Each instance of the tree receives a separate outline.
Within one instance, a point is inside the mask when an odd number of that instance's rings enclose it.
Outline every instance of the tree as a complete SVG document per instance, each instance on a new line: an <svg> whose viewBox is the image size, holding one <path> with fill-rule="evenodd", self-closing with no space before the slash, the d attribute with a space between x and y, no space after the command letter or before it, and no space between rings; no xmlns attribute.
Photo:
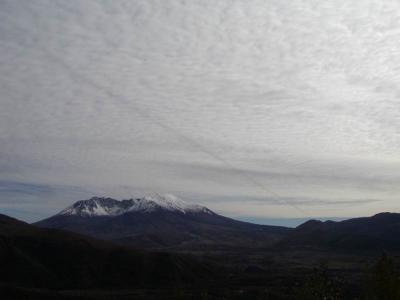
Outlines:
<svg viewBox="0 0 400 300"><path fill-rule="evenodd" d="M400 300L400 280L398 271L396 269L393 259L384 253L378 261L373 267L370 273L369 277L367 281L368 286L366 290L367 292L366 299L371 300Z"/></svg>
<svg viewBox="0 0 400 300"><path fill-rule="evenodd" d="M313 269L310 275L306 278L304 282L300 287L296 289L295 294L295 299L302 300L335 300L342 299L340 289L337 283L330 278L328 274L328 271L325 265L322 264L318 267Z"/></svg>

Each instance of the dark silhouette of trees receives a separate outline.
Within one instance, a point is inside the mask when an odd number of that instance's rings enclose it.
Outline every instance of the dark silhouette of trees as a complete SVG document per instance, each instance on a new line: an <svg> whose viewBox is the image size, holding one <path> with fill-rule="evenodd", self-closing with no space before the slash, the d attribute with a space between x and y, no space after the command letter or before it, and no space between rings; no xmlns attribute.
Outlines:
<svg viewBox="0 0 400 300"><path fill-rule="evenodd" d="M322 264L321 265L313 269L313 271L309 274L305 280L302 285L295 290L295 295L296 299L301 300L337 300L342 299L341 292L340 283L334 280L329 276L328 271L326 265Z"/></svg>
<svg viewBox="0 0 400 300"><path fill-rule="evenodd" d="M400 300L400 280L399 273L394 262L393 258L384 253L378 261L372 268L368 275L367 280L367 286L366 291L367 293L365 299L370 300Z"/></svg>

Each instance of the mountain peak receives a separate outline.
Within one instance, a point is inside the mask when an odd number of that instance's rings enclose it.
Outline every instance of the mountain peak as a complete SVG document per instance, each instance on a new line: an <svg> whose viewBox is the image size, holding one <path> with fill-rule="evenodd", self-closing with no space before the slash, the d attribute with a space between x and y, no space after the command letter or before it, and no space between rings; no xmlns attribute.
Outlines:
<svg viewBox="0 0 400 300"><path fill-rule="evenodd" d="M81 200L61 211L58 215L71 215L88 217L101 216L116 216L131 212L140 212L147 213L161 210L178 212L183 214L190 213L200 213L198 212L213 214L213 212L207 208L202 206L190 204L175 196L169 194L165 195L154 194L134 199L118 200L106 197L93 197L87 200Z"/></svg>

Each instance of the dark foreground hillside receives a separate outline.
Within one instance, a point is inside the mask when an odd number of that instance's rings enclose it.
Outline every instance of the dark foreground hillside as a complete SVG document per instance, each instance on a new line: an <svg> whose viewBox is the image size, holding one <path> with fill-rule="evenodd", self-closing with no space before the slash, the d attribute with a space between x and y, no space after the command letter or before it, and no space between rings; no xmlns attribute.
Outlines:
<svg viewBox="0 0 400 300"><path fill-rule="evenodd" d="M82 289L129 289L166 288L170 289L202 285L215 271L206 263L201 263L192 257L165 253L152 253L136 251L64 231L38 228L0 214L0 281L3 291L19 293L23 296L27 289L39 289L34 291L30 290L28 294L41 294L40 289L55 289L59 290Z"/></svg>
<svg viewBox="0 0 400 300"><path fill-rule="evenodd" d="M310 248L278 248L264 249L234 248L211 252L199 250L184 254L158 253L134 250L64 231L38 228L5 216L0 216L0 294L2 299L146 299L168 300L175 299L223 300L300 299L308 300L333 299L382 299L393 300L400 299L400 276L397 252L385 253L360 252Z"/></svg>

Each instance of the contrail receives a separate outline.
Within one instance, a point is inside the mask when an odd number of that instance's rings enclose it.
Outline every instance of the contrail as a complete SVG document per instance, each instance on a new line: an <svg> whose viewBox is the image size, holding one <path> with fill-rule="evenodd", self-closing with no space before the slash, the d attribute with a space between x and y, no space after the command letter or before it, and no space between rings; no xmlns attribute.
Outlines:
<svg viewBox="0 0 400 300"><path fill-rule="evenodd" d="M229 168L230 169L237 172L240 176L264 192L273 196L278 199L277 201L281 200L286 204L299 211L302 215L306 215L304 210L298 206L291 203L274 191L268 188L263 184L245 172L217 153L209 149L202 144L173 127L169 125L159 116L155 116L137 105L136 103L126 100L124 96L118 94L106 88L87 78L83 75L77 72L65 64L62 60L53 57L57 62L67 69L74 78L78 78L80 82L83 82L102 92L111 98L117 99L124 103L128 103L135 108L135 112L138 116L142 117L167 131L172 133L180 139L188 144L193 148L198 150Z"/></svg>
<svg viewBox="0 0 400 300"><path fill-rule="evenodd" d="M134 112L139 116L144 118L150 122L153 123L167 131L172 133L180 139L188 144L193 148L196 149L224 165L230 169L238 173L245 180L258 188L265 193L273 196L273 201L282 202L299 212L304 216L306 216L306 211L298 206L288 201L283 197L263 184L243 170L237 167L229 161L217 153L207 148L207 147L173 127L169 126L160 116L155 116L135 103L127 100L124 96L116 93L99 84L94 81L89 79L81 73L72 68L61 59L46 49L41 46L41 50L45 53L48 58L57 63L70 73L68 74L74 79L78 79L80 82L90 86L111 98L116 99L123 103L127 103L135 108Z"/></svg>

